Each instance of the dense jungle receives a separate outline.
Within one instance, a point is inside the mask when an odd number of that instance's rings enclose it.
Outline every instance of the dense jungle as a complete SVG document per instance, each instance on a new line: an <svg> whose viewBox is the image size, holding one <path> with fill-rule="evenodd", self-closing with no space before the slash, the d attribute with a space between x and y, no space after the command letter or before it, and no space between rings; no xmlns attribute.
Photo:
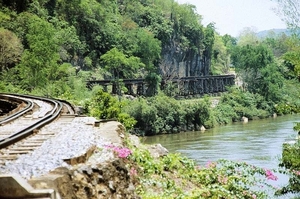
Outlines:
<svg viewBox="0 0 300 199"><path fill-rule="evenodd" d="M0 92L25 93L63 99L83 107L84 113L102 119L114 118L123 123L129 132L142 136L155 135L165 133L177 133L189 130L198 130L202 127L211 128L217 125L224 125L241 120L244 116L250 120L269 117L275 115L294 114L300 112L300 47L299 24L292 20L299 15L296 10L289 11L289 4L293 0L278 1L284 18L289 26L289 34L270 30L266 36L260 37L252 28L245 28L237 38L227 35L221 35L214 29L214 22L204 26L202 16L198 14L195 6L188 4L179 4L173 0L4 0L0 0ZM216 97L206 96L190 99L177 99L176 88L171 83L162 91L159 86L161 80L168 80L178 77L216 75L236 74L236 86L229 88L227 92ZM122 84L122 79L145 78L149 86L147 96L130 98L124 95L126 89ZM91 91L86 86L86 81L93 79L111 79L120 82L119 95L115 96L103 91L101 87L95 85ZM299 158L291 165L299 171ZM218 103L212 108L212 99L216 99ZM299 131L300 127L297 123L294 130ZM292 189L300 190L299 186Z"/></svg>

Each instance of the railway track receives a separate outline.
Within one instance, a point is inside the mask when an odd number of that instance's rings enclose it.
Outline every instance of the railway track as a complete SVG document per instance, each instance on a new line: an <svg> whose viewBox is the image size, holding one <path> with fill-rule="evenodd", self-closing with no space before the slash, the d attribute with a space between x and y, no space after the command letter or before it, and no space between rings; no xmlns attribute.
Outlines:
<svg viewBox="0 0 300 199"><path fill-rule="evenodd" d="M47 140L56 135L55 132L39 132L39 129L56 120L67 118L73 118L76 116L76 112L70 103L66 101L46 98L34 96L14 94L0 94L0 99L2 100L11 101L18 104L17 108L13 110L10 114L4 115L0 120L0 164L5 164L5 162L17 159L19 155L29 153L42 145Z"/></svg>

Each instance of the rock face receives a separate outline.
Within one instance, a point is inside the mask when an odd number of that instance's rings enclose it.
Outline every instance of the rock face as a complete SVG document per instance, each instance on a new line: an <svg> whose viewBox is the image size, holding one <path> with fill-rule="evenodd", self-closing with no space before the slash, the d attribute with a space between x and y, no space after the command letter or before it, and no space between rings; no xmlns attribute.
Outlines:
<svg viewBox="0 0 300 199"><path fill-rule="evenodd" d="M163 76L174 77L179 77L200 76L204 76L209 75L210 61L210 57L205 55L205 52L200 53L201 51L200 49L196 50L192 49L181 49L176 42L170 42L170 44L165 46L162 51L162 56L163 60L160 66Z"/></svg>
<svg viewBox="0 0 300 199"><path fill-rule="evenodd" d="M80 167L72 171L73 175L72 176L73 189L75 194L78 199L83 199L118 198L138 198L134 193L135 189L130 177L129 172L126 167L122 160L117 159L113 161L105 164L100 165L86 166Z"/></svg>
<svg viewBox="0 0 300 199"><path fill-rule="evenodd" d="M56 190L60 194L60 198L65 199L105 199L109 198L116 199L122 198L131 199L135 199L139 198L135 193L135 188L128 170L123 160L115 159L115 160L106 162L101 164L87 165L81 164L69 170L65 168L59 168L40 178L32 179L28 182L35 188L51 188Z"/></svg>

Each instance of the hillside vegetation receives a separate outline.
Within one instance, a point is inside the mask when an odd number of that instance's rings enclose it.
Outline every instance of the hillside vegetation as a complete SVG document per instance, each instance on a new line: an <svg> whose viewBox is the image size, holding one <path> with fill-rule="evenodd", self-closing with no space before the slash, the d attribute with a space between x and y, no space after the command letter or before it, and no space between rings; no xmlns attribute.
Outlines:
<svg viewBox="0 0 300 199"><path fill-rule="evenodd" d="M197 57L203 60L198 65L199 70L197 74L191 71L191 75L207 74L210 65L214 38L214 28L211 24L205 27L201 24L202 17L197 14L194 6L186 4L180 5L173 0L118 0L114 1L106 0L26 0L22 1L14 0L12 1L0 1L0 44L2 48L0 60L0 67L2 87L9 91L15 91L32 92L50 96L68 95L74 98L78 96L74 90L80 89L78 78L74 78L75 74L84 81L89 78L106 79L118 79L144 77L148 77L150 85L155 87L161 76L178 75L178 71L174 72L175 64L184 61L191 61ZM181 58L174 63L174 54L182 54Z"/></svg>

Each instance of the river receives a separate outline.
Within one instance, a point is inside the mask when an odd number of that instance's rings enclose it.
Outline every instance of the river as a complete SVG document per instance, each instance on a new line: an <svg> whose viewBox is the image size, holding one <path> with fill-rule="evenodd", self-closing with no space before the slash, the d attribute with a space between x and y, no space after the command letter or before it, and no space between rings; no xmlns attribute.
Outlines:
<svg viewBox="0 0 300 199"><path fill-rule="evenodd" d="M142 139L144 143L149 144L160 143L171 152L180 153L196 161L200 165L204 165L209 161L215 161L219 159L226 159L236 161L244 161L250 164L264 168L273 169L279 168L278 167L282 151L282 145L284 142L292 140L296 137L297 133L293 130L294 122L300 121L300 115L288 115L278 117L251 121L245 124L239 122L224 126L216 127L212 129L209 129L204 132L185 132L177 134L171 134L146 137ZM278 174L279 179L275 185L279 186L287 183L288 179L287 176ZM286 196L285 198L291 198L291 196Z"/></svg>

